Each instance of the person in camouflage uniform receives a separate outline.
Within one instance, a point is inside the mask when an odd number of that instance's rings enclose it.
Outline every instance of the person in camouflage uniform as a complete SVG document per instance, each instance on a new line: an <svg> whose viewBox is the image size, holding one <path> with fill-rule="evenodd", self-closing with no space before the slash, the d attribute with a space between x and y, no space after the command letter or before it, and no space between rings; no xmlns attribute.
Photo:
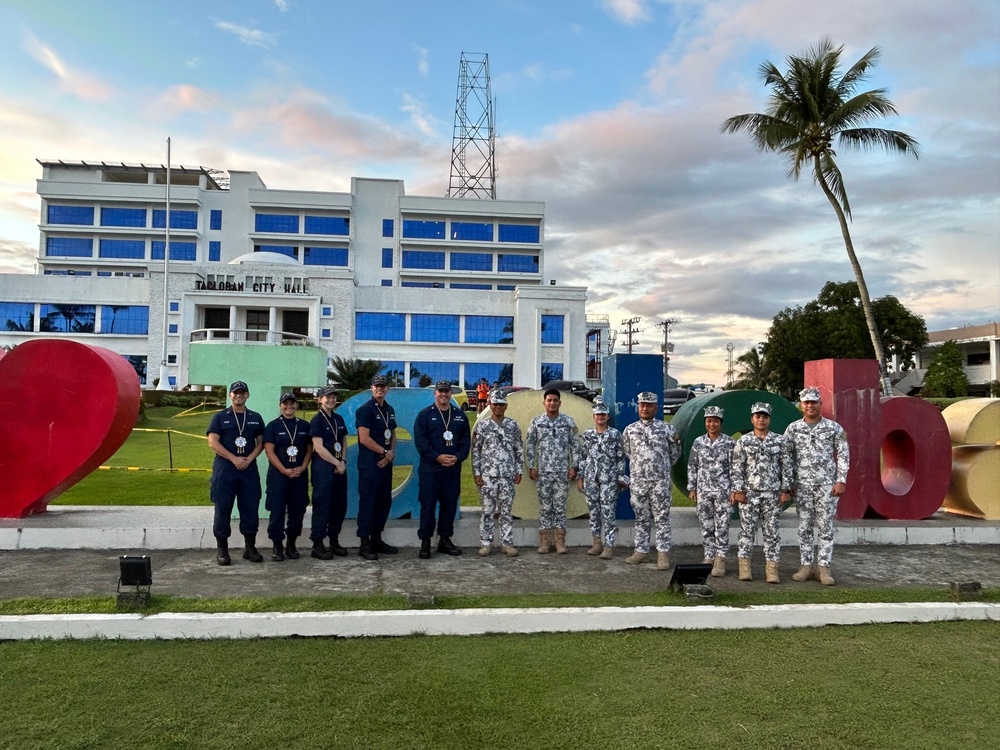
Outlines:
<svg viewBox="0 0 1000 750"><path fill-rule="evenodd" d="M837 422L821 417L821 401L819 388L807 387L799 393L803 418L792 423L784 432L786 447L791 459L794 475L793 492L799 521L798 530L801 567L792 577L795 581L805 581L814 575L824 585L834 585L835 581L830 573L834 542L834 522L839 498L846 490L846 481L850 460L846 432ZM814 553L814 525L818 533L819 549L816 572L813 571Z"/></svg>
<svg viewBox="0 0 1000 750"><path fill-rule="evenodd" d="M735 441L728 435L722 433L724 410L717 406L709 406L703 411L707 433L695 439L688 458L688 495L695 502L698 516L701 523L704 554L703 562L713 564L711 575L715 577L724 577L726 570L726 557L729 548L730 504L730 475Z"/></svg>
<svg viewBox="0 0 1000 750"><path fill-rule="evenodd" d="M566 526L566 505L570 481L576 478L578 461L578 429L574 420L567 415L560 414L561 396L557 389L547 389L543 395L544 413L533 418L529 424L526 443L526 455L530 478L538 483L540 542L536 552L543 554L554 550L562 555L568 551L565 544Z"/></svg>
<svg viewBox="0 0 1000 750"><path fill-rule="evenodd" d="M507 401L504 394L495 390L488 396L490 416L478 419L472 432L472 471L475 484L479 489L482 508L479 556L489 556L494 538L494 513L498 516L500 528L500 549L507 556L517 556L518 552L513 545L512 505L515 492L515 486L521 482L524 459L521 433L516 421L505 416Z"/></svg>
<svg viewBox="0 0 1000 750"><path fill-rule="evenodd" d="M593 540L593 546L587 551L587 555L600 555L601 559L611 559L617 534L616 515L616 504L621 488L626 487L625 470L625 458L621 434L615 429L608 426L609 408L601 398L596 397L593 408L595 427L585 431L581 436L578 487L584 493L588 503L590 527Z"/></svg>
<svg viewBox="0 0 1000 750"><path fill-rule="evenodd" d="M780 583L778 568L780 557L779 515L782 503L790 498L791 464L782 436L770 431L771 407L767 402L756 402L751 408L752 432L742 435L734 446L731 475L732 502L740 505L741 528L738 543L739 580L752 581L750 564L753 544L758 526L761 527L764 543L766 582L775 584Z"/></svg>
<svg viewBox="0 0 1000 750"><path fill-rule="evenodd" d="M671 466L681 457L682 449L680 440L672 425L656 418L657 406L657 395L647 391L639 394L637 398L639 421L627 425L623 431L623 446L630 463L631 504L635 513L634 539L635 547L633 554L626 559L626 563L637 564L645 562L649 552L652 527L656 528L657 570L668 570L671 545L670 511L672 502Z"/></svg>

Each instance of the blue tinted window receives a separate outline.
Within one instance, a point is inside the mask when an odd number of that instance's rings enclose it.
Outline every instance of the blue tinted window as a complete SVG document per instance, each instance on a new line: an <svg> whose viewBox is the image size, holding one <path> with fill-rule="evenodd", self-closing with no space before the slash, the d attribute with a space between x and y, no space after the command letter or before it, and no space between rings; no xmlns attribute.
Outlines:
<svg viewBox="0 0 1000 750"><path fill-rule="evenodd" d="M147 364L147 355L122 355L133 367L138 375L140 384L146 384Z"/></svg>
<svg viewBox="0 0 1000 750"><path fill-rule="evenodd" d="M422 342L459 342L459 315L411 314L411 329L410 340Z"/></svg>
<svg viewBox="0 0 1000 750"><path fill-rule="evenodd" d="M197 223L198 215L197 211L185 210L177 210L171 209L170 214L170 227L176 229L197 229ZM153 228L165 228L165 209L153 209Z"/></svg>
<svg viewBox="0 0 1000 750"><path fill-rule="evenodd" d="M541 381L543 388L547 382L554 380L559 380L563 379L563 363L542 363L541 370Z"/></svg>
<svg viewBox="0 0 1000 750"><path fill-rule="evenodd" d="M538 256L503 254L498 257L498 269L500 272L533 273L538 273L539 267Z"/></svg>
<svg viewBox="0 0 1000 750"><path fill-rule="evenodd" d="M108 277L112 276L111 272L107 271L98 271L97 274L98 277Z"/></svg>
<svg viewBox="0 0 1000 750"><path fill-rule="evenodd" d="M332 307L322 307L322 315L325 316L331 316L332 314Z"/></svg>
<svg viewBox="0 0 1000 750"><path fill-rule="evenodd" d="M475 387L481 378L485 378L490 385L497 381L499 386L512 385L512 365L499 363L465 363L465 389L471 389Z"/></svg>
<svg viewBox="0 0 1000 750"><path fill-rule="evenodd" d="M331 336L331 329L325 328L321 330L321 337L324 338L330 338Z"/></svg>
<svg viewBox="0 0 1000 750"><path fill-rule="evenodd" d="M0 302L0 327L8 331L32 331L34 327L34 304L19 302Z"/></svg>
<svg viewBox="0 0 1000 750"><path fill-rule="evenodd" d="M148 335L148 327L149 309L145 306L125 306L103 305L101 309L101 329L103 334L143 335Z"/></svg>
<svg viewBox="0 0 1000 750"><path fill-rule="evenodd" d="M381 282L381 286L386 287L392 287L393 284L391 279L382 279Z"/></svg>
<svg viewBox="0 0 1000 750"><path fill-rule="evenodd" d="M540 233L540 228L536 225L504 224L499 224L498 233L500 242L519 243L539 243Z"/></svg>
<svg viewBox="0 0 1000 750"><path fill-rule="evenodd" d="M514 320L513 316L485 316L467 315L465 321L465 342L481 344L509 344L513 342Z"/></svg>
<svg viewBox="0 0 1000 750"><path fill-rule="evenodd" d="M210 230L222 230L222 210L214 209L210 211Z"/></svg>
<svg viewBox="0 0 1000 750"><path fill-rule="evenodd" d="M382 226L382 237L394 237L394 219L383 219Z"/></svg>
<svg viewBox="0 0 1000 750"><path fill-rule="evenodd" d="M221 258L221 241L209 241L209 262L219 262Z"/></svg>
<svg viewBox="0 0 1000 750"><path fill-rule="evenodd" d="M255 216L255 232L284 233L299 233L299 215L270 214L258 213Z"/></svg>
<svg viewBox="0 0 1000 750"><path fill-rule="evenodd" d="M339 266L346 267L348 264L348 248L313 247L304 247L303 262L306 265L316 265Z"/></svg>
<svg viewBox="0 0 1000 750"><path fill-rule="evenodd" d="M40 309L39 326L40 331L70 333L93 333L96 319L96 305L48 304L43 304Z"/></svg>
<svg viewBox="0 0 1000 750"><path fill-rule="evenodd" d="M176 376L172 375L168 376L168 381L171 386L175 386L177 385L177 381Z"/></svg>
<svg viewBox="0 0 1000 750"><path fill-rule="evenodd" d="M46 256L92 257L93 253L93 240L89 238L46 237Z"/></svg>
<svg viewBox="0 0 1000 750"><path fill-rule="evenodd" d="M402 267L416 269L429 269L444 270L445 253L437 251L422 251L404 250L402 253Z"/></svg>
<svg viewBox="0 0 1000 750"><path fill-rule="evenodd" d="M306 234L341 235L349 235L350 231L350 218L339 217L311 216L307 215L305 218L304 228Z"/></svg>
<svg viewBox="0 0 1000 750"><path fill-rule="evenodd" d="M356 312L355 330L355 340L400 341L405 341L405 314L399 313L386 313Z"/></svg>
<svg viewBox="0 0 1000 750"><path fill-rule="evenodd" d="M145 240L109 239L101 239L99 242L99 257L104 258L114 258L145 259Z"/></svg>
<svg viewBox="0 0 1000 750"><path fill-rule="evenodd" d="M192 242L171 241L170 246L170 261L195 261L197 248L196 243ZM151 260L163 260L165 244L163 240L153 240L151 244Z"/></svg>
<svg viewBox="0 0 1000 750"><path fill-rule="evenodd" d="M424 362L411 362L409 382L410 387L425 387L433 385L439 380L447 380L454 384L458 384L459 367L458 363Z"/></svg>
<svg viewBox="0 0 1000 750"><path fill-rule="evenodd" d="M382 248L382 268L393 268L393 248Z"/></svg>
<svg viewBox="0 0 1000 750"><path fill-rule="evenodd" d="M493 271L493 257L492 253L473 253L451 252L451 270L489 271Z"/></svg>
<svg viewBox="0 0 1000 750"><path fill-rule="evenodd" d="M564 339L563 329L564 323L564 317L560 315L541 315L541 343L546 344L564 344Z"/></svg>
<svg viewBox="0 0 1000 750"><path fill-rule="evenodd" d="M47 223L52 224L77 225L93 225L94 221L94 206L77 206L55 205L49 204L47 210Z"/></svg>
<svg viewBox="0 0 1000 750"><path fill-rule="evenodd" d="M101 225L106 226L129 227L146 227L146 208L123 208L103 207L101 210Z"/></svg>
<svg viewBox="0 0 1000 750"><path fill-rule="evenodd" d="M179 302L171 301L169 304L169 312L174 313L179 312Z"/></svg>
<svg viewBox="0 0 1000 750"><path fill-rule="evenodd" d="M254 245L254 252L266 252L282 254L297 259L298 255L297 254L298 249L296 246L274 245Z"/></svg>
<svg viewBox="0 0 1000 750"><path fill-rule="evenodd" d="M171 334L177 334L178 332L178 324L169 324L168 327L168 333Z"/></svg>
<svg viewBox="0 0 1000 750"><path fill-rule="evenodd" d="M393 387L401 387L405 386L407 378L404 368L404 362L400 361L388 361L382 360L382 368L379 374L383 375L389 380L389 385Z"/></svg>
<svg viewBox="0 0 1000 750"><path fill-rule="evenodd" d="M426 282L406 281L402 281L400 286L406 288L438 288L439 284L435 282Z"/></svg>
<svg viewBox="0 0 1000 750"><path fill-rule="evenodd" d="M514 291L516 287L513 285L501 284L497 284L497 291Z"/></svg>
<svg viewBox="0 0 1000 750"><path fill-rule="evenodd" d="M445 221L427 221L403 220L403 238L434 239L445 239Z"/></svg>
<svg viewBox="0 0 1000 750"><path fill-rule="evenodd" d="M493 240L493 223L469 223L452 221L451 226L451 239L456 240L489 241Z"/></svg>
<svg viewBox="0 0 1000 750"><path fill-rule="evenodd" d="M456 289L481 290L490 290L492 285L488 284L460 283L451 283L449 288Z"/></svg>

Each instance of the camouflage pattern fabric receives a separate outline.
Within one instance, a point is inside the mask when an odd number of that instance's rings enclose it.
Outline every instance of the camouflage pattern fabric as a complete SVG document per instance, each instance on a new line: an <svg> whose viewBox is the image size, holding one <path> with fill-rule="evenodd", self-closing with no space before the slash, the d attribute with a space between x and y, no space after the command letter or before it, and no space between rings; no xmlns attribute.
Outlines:
<svg viewBox="0 0 1000 750"><path fill-rule="evenodd" d="M669 552L671 548L671 524L669 515L672 502L671 467L680 457L682 451L679 437L671 425L659 420L640 420L625 427L622 434L624 451L629 460L630 474L631 504L635 513L635 550L644 554L649 551L652 531L655 527L656 549L661 552Z"/></svg>
<svg viewBox="0 0 1000 750"><path fill-rule="evenodd" d="M620 493L618 483L625 480L625 457L621 434L616 429L608 427L602 434L593 428L586 430L581 437L579 475L583 481L583 489L588 502L591 536L602 539L604 546L613 547L617 536L616 511L617 500Z"/></svg>

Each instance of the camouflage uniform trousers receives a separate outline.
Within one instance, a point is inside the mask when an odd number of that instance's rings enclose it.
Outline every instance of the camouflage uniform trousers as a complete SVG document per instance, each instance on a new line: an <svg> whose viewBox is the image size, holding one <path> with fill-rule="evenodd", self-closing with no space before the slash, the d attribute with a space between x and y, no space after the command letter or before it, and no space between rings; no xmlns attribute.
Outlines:
<svg viewBox="0 0 1000 750"><path fill-rule="evenodd" d="M558 528L566 528L567 522L566 507L569 489L569 481L565 473L540 473L537 482L537 490L539 501L539 527L543 530Z"/></svg>
<svg viewBox="0 0 1000 750"><path fill-rule="evenodd" d="M617 538L616 508L618 496L620 491L616 480L601 482L592 482L584 480L584 492L588 503L590 528L592 537L601 538L604 546L613 547Z"/></svg>
<svg viewBox="0 0 1000 750"><path fill-rule="evenodd" d="M482 510L480 529L480 540L482 548L492 546L494 538L494 514L498 515L500 530L500 545L513 547L513 534L512 507L515 491L515 486L512 478L483 476L483 486L479 488Z"/></svg>
<svg viewBox="0 0 1000 750"><path fill-rule="evenodd" d="M775 562L780 561L780 543L779 516L781 508L779 492L760 492L751 490L746 492L746 501L739 505L741 528L738 541L738 557L750 559L758 525L762 532L765 560Z"/></svg>
<svg viewBox="0 0 1000 750"><path fill-rule="evenodd" d="M727 489L719 492L701 491L697 493L697 514L700 521L705 559L712 559L725 556L729 549L729 534L731 506L729 501L730 493Z"/></svg>
<svg viewBox="0 0 1000 750"><path fill-rule="evenodd" d="M669 480L648 486L633 485L631 489L631 504L635 514L634 541L635 551L642 553L649 553L652 529L655 529L656 548L658 552L669 552L671 548L671 529L670 512L672 501L672 488Z"/></svg>
<svg viewBox="0 0 1000 750"><path fill-rule="evenodd" d="M817 532L818 542L818 566L829 567L832 560L834 541L834 524L839 498L832 495L833 484L827 484L813 487L798 487L795 496L796 509L799 520L798 531L801 565L812 565L814 560L814 525Z"/></svg>

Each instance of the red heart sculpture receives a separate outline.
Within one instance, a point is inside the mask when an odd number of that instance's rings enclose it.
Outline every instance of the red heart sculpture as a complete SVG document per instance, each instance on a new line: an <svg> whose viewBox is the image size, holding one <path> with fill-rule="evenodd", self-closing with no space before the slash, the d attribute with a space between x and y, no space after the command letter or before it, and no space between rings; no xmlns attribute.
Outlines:
<svg viewBox="0 0 1000 750"><path fill-rule="evenodd" d="M0 517L17 518L44 512L48 502L92 472L119 449L134 427L140 404L139 380L135 370L122 355L103 348L64 340L34 340L18 345L0 360Z"/></svg>

